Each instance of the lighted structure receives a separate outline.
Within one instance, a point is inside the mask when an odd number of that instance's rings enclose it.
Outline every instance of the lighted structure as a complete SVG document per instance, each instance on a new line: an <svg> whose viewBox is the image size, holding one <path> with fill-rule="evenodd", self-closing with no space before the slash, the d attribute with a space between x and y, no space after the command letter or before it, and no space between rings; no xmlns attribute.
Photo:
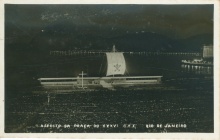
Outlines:
<svg viewBox="0 0 220 140"><path fill-rule="evenodd" d="M203 58L212 58L213 56L213 45L204 45L203 48Z"/></svg>
<svg viewBox="0 0 220 140"><path fill-rule="evenodd" d="M125 86L123 85L130 86L148 84L157 84L161 83L161 77L163 76L125 76L126 68L126 62L124 57L123 52L116 52L115 47L116 46L113 46L113 50L112 52L108 52L106 53L107 61L107 69L106 76L104 77L87 77L85 76L86 74L82 72L78 77L73 77L53 78L40 78L38 79L43 86L53 86L64 85L75 86L79 88L84 88L82 89L89 87L100 86L104 88L109 88L111 89L115 87L113 86Z"/></svg>

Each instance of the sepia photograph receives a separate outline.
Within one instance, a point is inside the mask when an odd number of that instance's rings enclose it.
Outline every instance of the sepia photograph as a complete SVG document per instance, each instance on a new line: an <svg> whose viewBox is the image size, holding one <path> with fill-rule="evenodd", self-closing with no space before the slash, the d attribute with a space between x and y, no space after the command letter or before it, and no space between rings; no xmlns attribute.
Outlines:
<svg viewBox="0 0 220 140"><path fill-rule="evenodd" d="M139 133L199 133L214 134L215 130L215 86L214 69L216 64L214 54L216 50L214 34L214 4L95 4L20 4L4 3L4 10L4 125L4 133L78 133Z"/></svg>

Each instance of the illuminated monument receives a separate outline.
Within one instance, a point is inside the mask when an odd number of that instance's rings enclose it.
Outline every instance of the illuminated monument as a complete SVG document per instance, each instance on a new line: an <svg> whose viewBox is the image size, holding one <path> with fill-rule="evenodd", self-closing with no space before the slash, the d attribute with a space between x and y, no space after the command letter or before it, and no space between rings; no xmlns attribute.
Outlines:
<svg viewBox="0 0 220 140"><path fill-rule="evenodd" d="M107 69L106 76L104 77L87 77L85 73L82 72L79 76L75 77L70 77L50 78L40 78L38 79L40 82L42 86L46 87L50 86L55 86L55 87L59 86L66 85L72 86L76 88L90 88L100 86L104 88L112 89L116 86L121 86L125 87L137 85L152 84L157 84L161 82L161 77L163 76L125 76L126 68L126 62L124 57L123 52L116 52L115 46L113 46L113 50L112 52L108 52L106 53L107 61Z"/></svg>

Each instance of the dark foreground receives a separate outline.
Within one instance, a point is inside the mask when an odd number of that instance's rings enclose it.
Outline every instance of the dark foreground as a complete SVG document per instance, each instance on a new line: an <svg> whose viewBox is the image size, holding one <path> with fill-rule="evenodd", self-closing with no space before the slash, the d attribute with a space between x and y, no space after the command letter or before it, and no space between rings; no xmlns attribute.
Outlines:
<svg viewBox="0 0 220 140"><path fill-rule="evenodd" d="M134 89L136 88L124 89L118 89L114 91L102 89L103 90L87 91L75 91L67 93L51 93L47 94L37 93L23 93L23 95L8 99L6 109L5 132L77 132L150 132L148 133L157 132L214 132L213 95L213 83L203 82L198 82L197 80L193 82L184 81L178 85L178 84L173 87L168 85L158 86L158 88ZM164 87L170 87L165 89Z"/></svg>

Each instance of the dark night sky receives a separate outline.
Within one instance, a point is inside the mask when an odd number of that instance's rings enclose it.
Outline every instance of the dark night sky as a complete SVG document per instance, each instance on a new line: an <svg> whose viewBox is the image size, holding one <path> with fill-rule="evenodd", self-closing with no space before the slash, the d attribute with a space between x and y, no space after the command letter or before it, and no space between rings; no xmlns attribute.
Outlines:
<svg viewBox="0 0 220 140"><path fill-rule="evenodd" d="M158 38L168 38L172 40L185 39L208 34L212 36L213 34L213 5L15 5L5 4L5 25L6 45L15 44L24 44L28 46L64 46L64 47L69 46L80 47L96 45L99 46L102 44L107 46L119 42L123 45L123 40L130 39L138 42L138 38L142 38L147 40L153 40L148 36L153 35L154 38L160 37Z"/></svg>

